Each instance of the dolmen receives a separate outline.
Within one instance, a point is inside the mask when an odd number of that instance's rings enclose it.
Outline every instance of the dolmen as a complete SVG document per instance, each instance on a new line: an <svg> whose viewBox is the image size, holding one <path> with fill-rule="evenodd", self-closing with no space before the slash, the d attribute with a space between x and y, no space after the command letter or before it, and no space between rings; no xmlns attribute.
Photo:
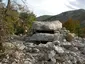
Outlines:
<svg viewBox="0 0 85 64"><path fill-rule="evenodd" d="M40 42L44 43L53 41L57 36L58 38L58 34L57 31L62 28L62 23L60 21L56 20L57 21L36 21L33 23L32 30L33 34L32 35L29 39L29 41L36 42Z"/></svg>

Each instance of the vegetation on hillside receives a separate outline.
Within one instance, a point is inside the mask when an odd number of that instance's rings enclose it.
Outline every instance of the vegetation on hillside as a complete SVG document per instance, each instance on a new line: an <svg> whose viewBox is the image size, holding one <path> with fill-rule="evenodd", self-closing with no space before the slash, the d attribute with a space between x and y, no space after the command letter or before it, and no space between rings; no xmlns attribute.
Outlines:
<svg viewBox="0 0 85 64"><path fill-rule="evenodd" d="M7 0L7 6L6 3L1 2L5 0L0 0L0 50L1 52L3 48L4 50L2 43L5 42L5 41L8 37L9 35L18 34L16 35L21 34L26 34L30 29L33 22L36 18L35 14L26 8L23 7L23 5L21 5L15 1L13 0Z"/></svg>
<svg viewBox="0 0 85 64"><path fill-rule="evenodd" d="M49 15L47 15L48 17L45 17L44 15L37 18L38 20L43 21L44 20L44 21L54 21L54 20L60 20L62 22L64 27L66 27L66 29L70 30L72 33L75 33L77 35L81 37L85 37L85 29L84 28L85 28L85 15L84 15L85 14L85 10L82 9L79 9L79 10L74 10L74 11L67 11L67 12L63 12L64 13L58 14L59 15L49 16ZM45 18L44 17L45 17Z"/></svg>
<svg viewBox="0 0 85 64"><path fill-rule="evenodd" d="M69 18L64 24L63 22L63 27L65 27L68 31L69 29L71 33L75 33L76 35L81 37L85 37L84 33L85 35L85 29L81 27L80 22L81 21L76 20L71 19L73 18Z"/></svg>
<svg viewBox="0 0 85 64"><path fill-rule="evenodd" d="M51 17L51 15L45 15L37 17L37 21L44 21L46 19Z"/></svg>
<svg viewBox="0 0 85 64"><path fill-rule="evenodd" d="M84 13L85 15L85 10L83 9L78 9L80 10L67 11L60 14L51 16L49 17L49 15L47 15L48 17L44 18L42 17L46 17L44 15L37 18L39 20L40 18L40 21L44 21L42 20L47 21L52 21L59 20L63 23L69 19L70 18L74 19L72 20L76 20L80 21L81 27L85 27L85 17Z"/></svg>
<svg viewBox="0 0 85 64"><path fill-rule="evenodd" d="M15 34L18 34L16 35L21 34L25 34L30 31L32 24L36 19L36 17L32 12L28 14L27 12L21 12L19 16L20 21L19 19L15 24Z"/></svg>

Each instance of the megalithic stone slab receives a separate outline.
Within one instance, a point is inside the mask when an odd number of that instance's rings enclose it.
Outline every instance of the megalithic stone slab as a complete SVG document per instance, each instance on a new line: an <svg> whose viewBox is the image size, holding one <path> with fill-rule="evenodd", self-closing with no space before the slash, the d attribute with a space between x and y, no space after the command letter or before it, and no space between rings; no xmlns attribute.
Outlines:
<svg viewBox="0 0 85 64"><path fill-rule="evenodd" d="M37 34L33 34L29 39L29 41L53 41L54 39L54 34L42 33L35 33Z"/></svg>
<svg viewBox="0 0 85 64"><path fill-rule="evenodd" d="M43 31L47 30L46 31L50 30L48 31L53 30L54 30L54 31L58 29L61 29L62 27L62 23L60 21L56 20L57 21L50 21L52 22L48 21L44 21L46 22L40 21L35 21L33 24L32 29L35 30L45 30Z"/></svg>

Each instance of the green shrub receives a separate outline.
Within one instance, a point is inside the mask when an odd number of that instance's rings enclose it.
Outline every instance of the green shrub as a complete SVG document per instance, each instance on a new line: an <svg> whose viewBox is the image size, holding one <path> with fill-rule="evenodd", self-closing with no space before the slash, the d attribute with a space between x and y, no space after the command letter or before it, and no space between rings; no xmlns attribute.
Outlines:
<svg viewBox="0 0 85 64"><path fill-rule="evenodd" d="M73 40L73 36L69 34L68 33L66 37L65 37L68 42L71 42Z"/></svg>
<svg viewBox="0 0 85 64"><path fill-rule="evenodd" d="M80 36L78 37L85 38L85 34L80 34Z"/></svg>
<svg viewBox="0 0 85 64"><path fill-rule="evenodd" d="M24 28L22 27L17 27L16 30L15 34L17 35L25 33L24 32Z"/></svg>

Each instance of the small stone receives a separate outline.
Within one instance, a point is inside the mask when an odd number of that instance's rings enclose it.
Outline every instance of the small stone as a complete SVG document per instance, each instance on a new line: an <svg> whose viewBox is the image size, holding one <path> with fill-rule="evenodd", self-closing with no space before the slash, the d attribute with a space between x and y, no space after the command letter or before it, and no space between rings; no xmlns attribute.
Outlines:
<svg viewBox="0 0 85 64"><path fill-rule="evenodd" d="M55 46L54 44L54 49L55 49L57 53L64 53L64 49L62 47L58 46Z"/></svg>
<svg viewBox="0 0 85 64"><path fill-rule="evenodd" d="M55 55L55 51L53 50L54 51L50 51L49 57L50 59L54 57Z"/></svg>
<svg viewBox="0 0 85 64"><path fill-rule="evenodd" d="M53 40L53 44L58 45L60 44L60 41L58 40L54 41Z"/></svg>
<svg viewBox="0 0 85 64"><path fill-rule="evenodd" d="M63 42L66 42L66 39L63 39Z"/></svg>
<svg viewBox="0 0 85 64"><path fill-rule="evenodd" d="M25 61L24 64L33 64L31 62L27 61Z"/></svg>
<svg viewBox="0 0 85 64"><path fill-rule="evenodd" d="M46 46L49 47L53 47L53 42L47 42Z"/></svg>

